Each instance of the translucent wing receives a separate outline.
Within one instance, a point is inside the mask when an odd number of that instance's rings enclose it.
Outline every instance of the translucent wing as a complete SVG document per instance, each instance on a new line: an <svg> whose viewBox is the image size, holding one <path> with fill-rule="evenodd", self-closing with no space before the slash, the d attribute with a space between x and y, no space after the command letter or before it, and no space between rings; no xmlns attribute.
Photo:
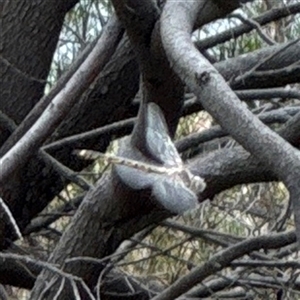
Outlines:
<svg viewBox="0 0 300 300"><path fill-rule="evenodd" d="M196 207L198 203L196 194L186 187L183 182L171 176L167 177L166 175L154 173L145 173L145 171L142 171L125 166L119 165L116 169L118 174L122 179L125 184L135 190L142 189L151 188L152 195L155 199L158 204L163 207L168 211L175 214L181 214L188 210Z"/></svg>
<svg viewBox="0 0 300 300"><path fill-rule="evenodd" d="M198 203L196 195L181 182L173 179L172 177L164 177L160 176L159 180L156 180L153 186L152 195L156 198L157 202L161 204L164 208L173 213L177 214L181 214L187 210L195 208Z"/></svg>
<svg viewBox="0 0 300 300"><path fill-rule="evenodd" d="M147 114L146 137L146 146L151 154L161 163L166 166L182 166L182 161L168 133L167 125L166 125L164 117L160 108L154 103L149 103L147 109Z"/></svg>
<svg viewBox="0 0 300 300"><path fill-rule="evenodd" d="M154 184L152 183L156 180L155 175L157 174L147 173L146 172L140 170L129 167L127 166L120 165L116 166L115 170L118 176L119 176L123 183L129 187L134 190L142 190L150 188Z"/></svg>

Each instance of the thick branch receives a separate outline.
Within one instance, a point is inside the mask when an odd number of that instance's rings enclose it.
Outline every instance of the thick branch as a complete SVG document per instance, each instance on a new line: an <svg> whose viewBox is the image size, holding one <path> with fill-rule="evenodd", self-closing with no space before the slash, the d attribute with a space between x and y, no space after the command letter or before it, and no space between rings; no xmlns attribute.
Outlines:
<svg viewBox="0 0 300 300"><path fill-rule="evenodd" d="M0 35L1 45L0 68L0 109L18 124L19 124L31 109L39 100L42 96L53 55L55 50L65 15L79 0L69 0L65 1L55 0L40 0L36 1L6 1L1 17L1 28Z"/></svg>
<svg viewBox="0 0 300 300"><path fill-rule="evenodd" d="M56 128L68 113L70 109L81 95L93 81L98 73L104 66L114 52L122 34L121 28L117 20L113 18L106 28L96 46L88 58L74 74L63 90L57 94L51 103L34 125L27 132L11 150L0 159L0 164L2 168L0 175L0 182L2 186L5 182L17 168L26 163L38 150L47 138Z"/></svg>
<svg viewBox="0 0 300 300"><path fill-rule="evenodd" d="M163 42L170 61L181 78L192 90L201 102L204 108L218 121L220 125L232 135L243 147L258 158L284 182L288 188L293 202L298 237L300 241L300 189L299 185L300 171L300 156L299 152L274 132L253 116L253 114L245 108L213 66L197 51L192 42L191 37L192 28L198 11L201 10L206 1L200 1L198 2L167 2L162 18L162 32Z"/></svg>

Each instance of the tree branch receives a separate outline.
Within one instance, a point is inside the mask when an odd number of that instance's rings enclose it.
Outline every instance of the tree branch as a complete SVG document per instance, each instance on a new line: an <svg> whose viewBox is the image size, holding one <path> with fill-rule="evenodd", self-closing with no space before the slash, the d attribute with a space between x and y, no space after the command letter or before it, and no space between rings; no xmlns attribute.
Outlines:
<svg viewBox="0 0 300 300"><path fill-rule="evenodd" d="M299 184L300 172L300 156L299 152L256 118L242 104L213 66L197 51L192 42L191 37L192 30L197 14L202 8L206 1L201 1L197 2L177 2L175 3L167 2L162 17L162 24L161 29L163 42L168 58L180 77L192 90L205 108L219 123L226 130L247 150L258 158L283 181L289 190L293 205L298 238L300 242L300 188Z"/></svg>
<svg viewBox="0 0 300 300"><path fill-rule="evenodd" d="M96 76L106 63L114 52L119 41L122 30L117 21L114 17L107 26L95 48L91 53L88 58L74 74L71 79L60 93L56 95L52 102L37 121L18 142L13 148L0 159L0 164L2 168L0 175L0 182L3 186L5 182L17 168L26 163L30 157L34 155L42 144L47 138L56 128L65 117L78 98L94 80Z"/></svg>
<svg viewBox="0 0 300 300"><path fill-rule="evenodd" d="M206 49L212 48L218 44L223 43L233 38L237 38L243 34L248 33L254 29L256 29L252 26L247 24L243 24L236 27L225 31L212 37L207 38L203 40L196 42L196 47L201 50ZM279 20L282 18L287 17L291 15L298 14L300 11L300 3L293 3L289 5L285 5L280 8L274 8L253 19L257 23L261 26L265 25L272 22Z"/></svg>
<svg viewBox="0 0 300 300"><path fill-rule="evenodd" d="M254 237L238 243L212 256L208 261L193 269L192 269L190 273L182 277L157 296L152 299L154 300L171 300L175 299L209 276L221 270L229 265L235 259L259 249L273 249L287 245L288 245L296 241L296 237L295 232L290 232L286 233L282 233L270 236L264 236Z"/></svg>

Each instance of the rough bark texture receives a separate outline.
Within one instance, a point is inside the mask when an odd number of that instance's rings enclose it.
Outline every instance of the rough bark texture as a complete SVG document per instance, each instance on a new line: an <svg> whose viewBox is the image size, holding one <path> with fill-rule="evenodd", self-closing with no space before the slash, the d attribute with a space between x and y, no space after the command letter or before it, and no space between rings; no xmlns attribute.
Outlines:
<svg viewBox="0 0 300 300"><path fill-rule="evenodd" d="M77 0L59 1L54 1L7 1L1 17L1 31L0 35L1 43L1 55L4 60L0 59L0 79L1 101L0 105L1 109L4 113L18 124L19 124L26 115L42 96L45 83L64 19L65 14L78 2Z"/></svg>
<svg viewBox="0 0 300 300"><path fill-rule="evenodd" d="M29 2L7 1L2 12L0 38L1 42L0 75L0 91L1 95L0 99L0 108L3 113L18 125L26 115L33 107L42 96L53 55L61 30L65 14L78 2L74 1L37 1ZM30 188L35 185L34 181L30 183L28 178L39 177L44 169L44 165L40 163L38 157L35 162L31 162L22 169L17 172L7 185L1 187L1 191L2 197L6 200L10 207L14 216L22 228L29 222L31 217L39 211L47 203L36 201L40 195L51 193L51 186L45 187L45 183L40 184L45 188L38 191ZM10 228L6 228L1 234L0 242L1 246L5 246L4 237L13 238ZM50 174L50 179L54 180L58 177ZM4 141L7 137L2 136L0 141ZM41 203L41 205L36 206L36 203Z"/></svg>

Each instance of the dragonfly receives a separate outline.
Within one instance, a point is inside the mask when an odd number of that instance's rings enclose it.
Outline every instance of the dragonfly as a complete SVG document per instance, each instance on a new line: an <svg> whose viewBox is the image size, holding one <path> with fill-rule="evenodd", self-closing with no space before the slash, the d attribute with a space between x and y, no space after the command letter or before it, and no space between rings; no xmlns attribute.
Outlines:
<svg viewBox="0 0 300 300"><path fill-rule="evenodd" d="M128 167L148 173L152 173L157 174L169 176L175 180L173 181L183 181L184 185L196 194L203 191L206 186L205 181L199 176L192 174L189 169L185 167L183 163L173 166L156 165L134 160L132 159L122 157L107 153L102 153L97 151L91 150L74 150L74 154L89 160L102 158L109 163Z"/></svg>
<svg viewBox="0 0 300 300"><path fill-rule="evenodd" d="M192 173L184 164L173 142L170 137L164 115L161 109L157 104L152 102L148 103L142 103L140 116L140 122L137 123L131 136L131 144L142 153L141 148L146 150L155 163L146 163L141 161L99 152L91 150L86 150L82 153L79 149L74 152L87 159L95 159L102 158L106 161L115 165L120 165L130 169L128 171L120 168L116 171L124 184L135 190L139 190L151 188L151 194L158 204L173 213L180 214L190 209L195 208L198 203L198 194L205 190L206 184L202 178ZM145 176L139 173L144 172ZM135 170L138 172L131 172Z"/></svg>

